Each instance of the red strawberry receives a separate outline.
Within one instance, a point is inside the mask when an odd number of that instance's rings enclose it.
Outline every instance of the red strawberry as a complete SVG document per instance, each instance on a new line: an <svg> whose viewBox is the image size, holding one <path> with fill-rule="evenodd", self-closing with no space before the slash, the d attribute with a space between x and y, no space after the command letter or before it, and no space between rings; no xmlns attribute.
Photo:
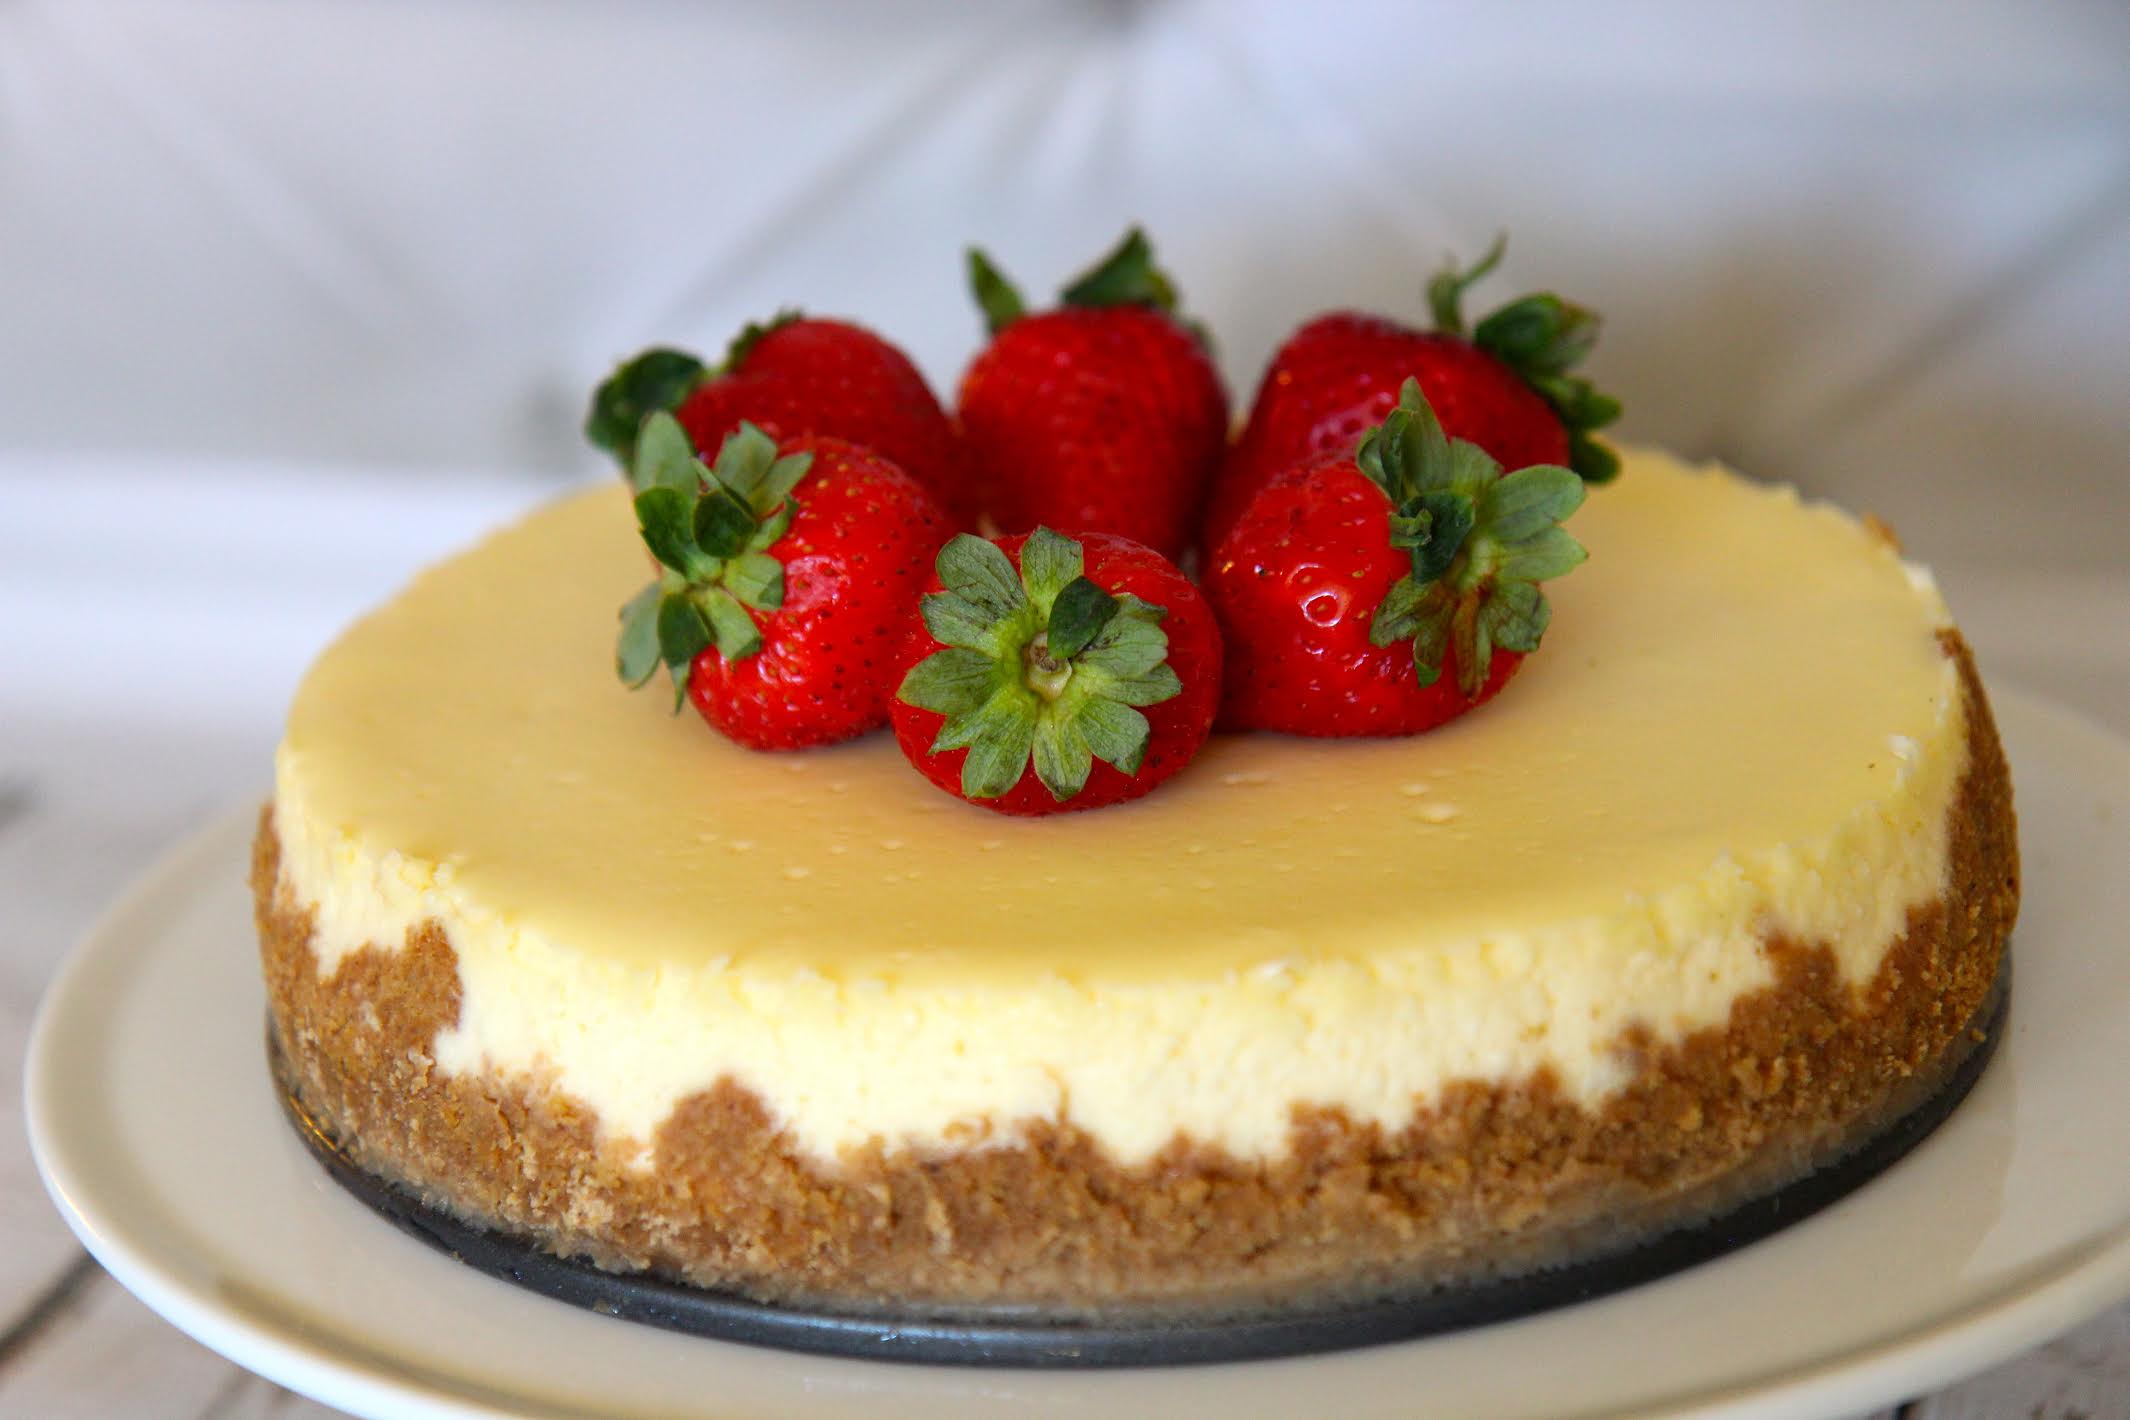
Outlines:
<svg viewBox="0 0 2130 1420"><path fill-rule="evenodd" d="M646 415L661 410L675 413L698 449L710 454L746 419L780 441L809 433L837 438L877 451L929 489L961 526L973 525L976 504L970 474L954 429L919 372L901 350L872 332L853 324L781 312L769 325L749 324L731 344L721 366L711 371L692 353L662 348L649 349L621 366L597 389L586 425L587 438L629 465L638 428Z"/></svg>
<svg viewBox="0 0 2130 1420"><path fill-rule="evenodd" d="M1565 463L1590 482L1604 482L1617 471L1617 459L1588 435L1618 417L1619 404L1570 372L1589 352L1598 336L1598 316L1548 293L1522 297L1481 320L1467 335L1461 311L1463 292L1499 264L1505 238L1469 270L1446 269L1429 284L1435 330L1425 332L1379 317L1350 311L1322 315L1298 329L1272 358L1242 433L1222 470L1206 514L1202 548L1215 548L1253 494L1282 472L1319 453L1351 454L1363 434L1389 414L1404 380L1416 378L1447 434L1474 442L1507 468Z"/></svg>
<svg viewBox="0 0 2130 1420"><path fill-rule="evenodd" d="M1508 475L1477 445L1447 438L1415 381L1408 380L1397 408L1362 441L1358 455L1320 455L1275 478L1252 499L1205 567L1205 590L1223 626L1228 656L1223 725L1320 736L1405 735L1432 729L1495 695L1539 642L1551 613L1538 582L1572 570L1586 554L1558 523L1582 503L1585 481L1565 467L1538 464Z"/></svg>
<svg viewBox="0 0 2130 1420"><path fill-rule="evenodd" d="M977 471L985 511L1006 532L1023 532L1039 524L1066 532L1108 532L1140 541L1173 559L1193 537L1197 516L1226 442L1227 396L1198 336L1172 315L1176 292L1155 266L1145 235L1135 228L1103 262L1064 290L1059 308L1032 315L980 251L970 252L972 282L994 338L966 371L959 389L959 415L969 456Z"/></svg>
<svg viewBox="0 0 2130 1420"><path fill-rule="evenodd" d="M1145 794L1189 763L1208 735L1218 702L1222 659L1221 636L1207 602L1174 565L1147 547L1119 536L1089 532L1076 540L1041 528L993 542L962 534L940 549L936 575L902 652L904 675L890 711L903 754L931 781L959 797L1006 814L1035 815L1105 806Z"/></svg>
<svg viewBox="0 0 2130 1420"><path fill-rule="evenodd" d="M950 530L945 514L922 486L880 455L838 439L806 434L779 444L747 422L723 443L713 468L699 461L677 420L661 411L646 419L635 442L632 475L641 534L662 570L623 610L616 668L626 684L639 687L664 663L676 687L675 710L685 695L714 728L752 749L790 749L833 743L882 726L901 666L895 660L934 552Z"/></svg>

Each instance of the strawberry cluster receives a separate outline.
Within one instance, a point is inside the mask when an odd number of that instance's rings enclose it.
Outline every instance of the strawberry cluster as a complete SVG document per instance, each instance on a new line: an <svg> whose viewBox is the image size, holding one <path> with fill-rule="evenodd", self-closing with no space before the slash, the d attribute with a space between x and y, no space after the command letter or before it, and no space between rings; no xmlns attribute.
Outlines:
<svg viewBox="0 0 2130 1420"><path fill-rule="evenodd" d="M623 465L655 576L623 609L616 668L631 687L666 669L676 695L727 737L762 751L827 745L889 725L913 766L944 790L998 812L1032 815L1096 807L1143 795L1188 764L1214 727L1320 736L1410 735L1438 726L1498 694L1547 629L1544 583L1584 560L1562 523L1618 463L1592 436L1619 408L1574 372L1596 339L1596 316L1549 293L1522 297L1466 328L1462 296L1501 259L1500 242L1473 268L1444 271L1429 287L1433 330L1350 311L1316 317L1278 350L1232 445L1228 401L1198 326L1177 315L1175 288L1137 229L1036 313L981 252L970 252L970 279L991 338L966 371L951 418L900 349L858 325L785 313L745 329L714 368L688 352L656 347L623 364L596 390L585 432Z"/></svg>

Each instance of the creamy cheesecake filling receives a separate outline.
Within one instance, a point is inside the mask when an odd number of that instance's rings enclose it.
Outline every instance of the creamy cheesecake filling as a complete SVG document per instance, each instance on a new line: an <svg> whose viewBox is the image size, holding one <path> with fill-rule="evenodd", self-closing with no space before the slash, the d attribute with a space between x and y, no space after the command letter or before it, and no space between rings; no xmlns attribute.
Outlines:
<svg viewBox="0 0 2130 1420"><path fill-rule="evenodd" d="M1911 911L1943 892L1951 806L1967 761L1966 706L1936 634L1949 620L1929 580L1846 515L1721 473L1631 453L1625 473L1574 520L1592 560L1558 585L1548 644L1493 706L1435 734L1387 744L1223 737L1164 791L1125 808L1022 823L955 804L915 776L884 737L807 755L752 755L607 675L615 610L644 576L624 495L605 488L564 500L434 571L342 638L305 679L276 765L282 887L313 912L320 973L366 945L391 949L432 920L450 937L462 984L460 1020L434 1047L443 1070L537 1073L586 1104L610 1138L648 1142L680 1101L728 1077L760 1097L802 1149L825 1161L874 1140L926 1149L1008 1141L1025 1121L1071 1123L1129 1164L1185 1135L1245 1159L1280 1155L1298 1103L1395 1130L1451 1083L1552 1076L1573 1099L1594 1106L1624 1079L1617 1041L1635 1026L1666 1042L1724 1019L1736 999L1773 981L1768 939L1829 946L1850 983L1868 981Z"/></svg>

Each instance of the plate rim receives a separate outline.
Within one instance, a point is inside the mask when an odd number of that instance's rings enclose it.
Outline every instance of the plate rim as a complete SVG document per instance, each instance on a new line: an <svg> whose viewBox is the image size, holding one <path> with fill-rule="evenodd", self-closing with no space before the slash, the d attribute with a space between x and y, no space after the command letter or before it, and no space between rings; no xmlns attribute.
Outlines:
<svg viewBox="0 0 2130 1420"><path fill-rule="evenodd" d="M82 1245L114 1279L170 1324L233 1362L314 1399L369 1415L413 1416L423 1420L492 1420L522 1414L523 1397L499 1389L491 1399L447 1390L291 1321L245 1316L190 1283L180 1267L158 1258L153 1239L127 1235L124 1217L100 1218L84 1202L78 1161L72 1161L54 1052L68 1033L90 1028L76 1019L91 979L152 942L155 924L139 922L156 902L187 891L198 867L240 849L258 810L255 800L210 816L167 848L127 886L71 948L43 993L28 1039L22 1091L25 1125L37 1174L52 1202ZM1658 1400L1655 1409L1588 1413L1577 1420L1613 1420L1631 1413L1655 1420L1769 1420L1800 1414L1832 1414L1914 1394L1987 1369L2130 1297L2130 1215L2112 1227L2039 1260L2002 1287L1938 1317L1795 1367L1756 1373ZM2130 741L2081 710L2012 683L1990 686L1990 703L1997 719L2027 719L2051 741L2072 740L2076 756L2113 757L2130 769ZM1456 1337L1389 1344L1356 1354L1450 1342ZM549 1413L572 1418L583 1413L560 1401ZM1601 1298L1582 1307L1595 1316L1609 1303ZM1718 1257L1700 1267L1721 1269L1727 1260ZM604 1324L605 1319L584 1315L584 1325Z"/></svg>

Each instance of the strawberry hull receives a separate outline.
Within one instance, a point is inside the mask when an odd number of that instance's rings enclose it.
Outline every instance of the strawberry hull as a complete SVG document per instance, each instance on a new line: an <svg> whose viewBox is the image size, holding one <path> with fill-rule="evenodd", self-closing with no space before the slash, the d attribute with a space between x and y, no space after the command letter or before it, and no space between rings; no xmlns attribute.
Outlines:
<svg viewBox="0 0 2130 1420"><path fill-rule="evenodd" d="M1374 614L1407 567L1390 549L1390 504L1349 458L1328 458L1281 475L1262 491L1202 570L1204 591L1224 629L1227 652L1221 730L1264 730L1320 737L1404 736L1427 731L1493 698L1514 675L1524 656L1496 649L1476 695L1461 692L1454 648L1433 685L1421 686L1410 643L1374 644L1369 634Z"/></svg>
<svg viewBox="0 0 2130 1420"><path fill-rule="evenodd" d="M1219 626L1206 599L1173 565L1148 548L1120 537L1092 532L1076 539L1084 555L1084 579L1114 598L1137 601L1152 609L1165 645L1159 660L1173 678L1166 695L1131 697L1127 702L1144 719L1146 732L1140 759L1127 770L1096 756L1081 788L1062 800L1042 778L1039 759L1031 758L1003 791L987 797L972 797L964 774L970 748L934 749L950 719L938 710L911 703L910 675L943 650L931 626L918 623L903 643L898 663L904 691L890 703L894 732L904 756L938 788L991 810L1015 816L1036 816L1101 807L1144 796L1188 765L1209 734L1219 702L1224 656ZM1025 575L1023 549L1036 539L1053 535L1046 531L997 540L1013 571ZM946 583L936 574L930 584L931 600L943 594Z"/></svg>
<svg viewBox="0 0 2130 1420"><path fill-rule="evenodd" d="M785 565L786 599L775 612L750 611L763 636L759 653L728 661L714 645L697 656L688 697L707 722L729 737L756 749L795 749L838 742L885 725L894 684L894 654L938 544L951 532L947 519L923 488L887 460L833 440L803 437L785 447L815 453L817 472L802 489L791 528L769 551Z"/></svg>
<svg viewBox="0 0 2130 1420"><path fill-rule="evenodd" d="M630 471L639 531L657 574L623 609L614 665L624 685L640 688L664 666L675 687L675 713L686 699L712 728L738 743L760 750L801 749L843 741L886 724L897 648L936 550L950 532L946 516L925 488L884 457L841 440L810 435L778 443L750 421L723 442L713 463L700 460L675 417L660 411L643 420Z"/></svg>

